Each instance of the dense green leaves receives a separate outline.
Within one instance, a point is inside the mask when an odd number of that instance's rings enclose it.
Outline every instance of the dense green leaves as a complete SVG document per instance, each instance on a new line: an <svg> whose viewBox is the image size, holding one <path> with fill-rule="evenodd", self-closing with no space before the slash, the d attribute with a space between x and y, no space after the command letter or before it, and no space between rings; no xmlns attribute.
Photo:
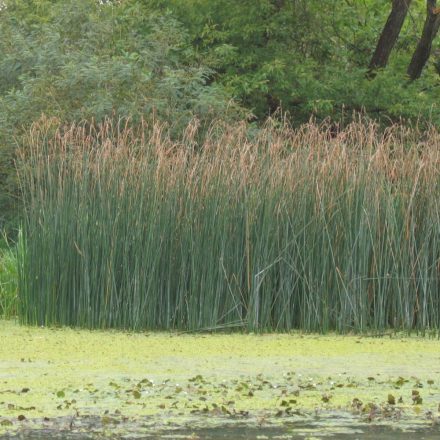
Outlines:
<svg viewBox="0 0 440 440"><path fill-rule="evenodd" d="M436 104L439 96L437 73L431 65L422 80L408 89L405 72L420 32L424 17L424 2L414 5L411 11L411 20L406 23L387 72L370 81L364 77L377 40L390 8L389 2L374 0L359 2L344 2L305 0L283 1L270 0L248 1L171 0L157 3L166 4L187 27L200 57L215 70L214 79L224 85L233 96L252 109L257 117L263 118L280 106L291 114L294 121L305 122L312 115L320 119L328 117L338 120L351 118L353 111L365 111L375 118L381 117L384 121L404 119L433 118L438 122L439 114Z"/></svg>
<svg viewBox="0 0 440 440"><path fill-rule="evenodd" d="M16 315L17 311L17 285L18 279L17 266L16 251L12 244L7 243L3 240L0 239L0 318L10 318Z"/></svg>
<svg viewBox="0 0 440 440"><path fill-rule="evenodd" d="M5 79L1 85L4 94L1 103L0 112L7 124L12 128L36 119L43 113L66 122L92 118L100 120L109 115L141 117L150 115L155 110L157 117L185 123L195 115L203 119L223 107L226 101L219 88L203 88L210 70L196 63L185 30L170 14L160 14L135 2L124 2L120 5L99 6L92 0L71 1L60 2L49 10L48 23L26 26L16 26L10 12L1 23L9 32L9 41L4 41L0 69Z"/></svg>

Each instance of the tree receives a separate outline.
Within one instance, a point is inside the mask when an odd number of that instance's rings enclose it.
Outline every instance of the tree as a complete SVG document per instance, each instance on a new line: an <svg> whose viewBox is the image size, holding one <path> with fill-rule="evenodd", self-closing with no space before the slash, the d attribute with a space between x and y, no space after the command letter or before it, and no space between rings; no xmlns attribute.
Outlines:
<svg viewBox="0 0 440 440"><path fill-rule="evenodd" d="M392 5L392 9L378 41L376 48L369 65L369 76L374 76L374 71L378 68L384 68L387 64L391 52L397 40L406 17L412 0L393 0Z"/></svg>
<svg viewBox="0 0 440 440"><path fill-rule="evenodd" d="M411 80L418 79L421 75L423 69L430 55L433 41L440 27L440 9L436 4L436 0L427 0L427 14L421 37L419 41L408 68L407 73Z"/></svg>

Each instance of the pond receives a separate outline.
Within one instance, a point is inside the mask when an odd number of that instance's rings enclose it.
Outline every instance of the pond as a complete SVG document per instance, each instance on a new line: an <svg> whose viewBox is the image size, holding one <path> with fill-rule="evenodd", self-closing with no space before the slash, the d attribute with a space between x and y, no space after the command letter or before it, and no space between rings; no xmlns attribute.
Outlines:
<svg viewBox="0 0 440 440"><path fill-rule="evenodd" d="M427 430L415 430L407 432L398 430L394 428L381 426L354 426L342 428L340 433L335 425L330 431L325 426L307 425L298 424L294 426L281 428L253 428L246 426L230 426L191 430L164 430L160 432L149 432L126 434L106 432L107 434L70 430L61 430L57 431L49 430L31 430L18 433L0 436L0 440L44 440L48 439L61 440L74 440L121 439L129 440L133 439L164 440L172 439L191 440L268 440L272 439L285 440L312 440L317 439L340 440L415 440L438 440L440 436L440 429L433 427Z"/></svg>
<svg viewBox="0 0 440 440"><path fill-rule="evenodd" d="M0 321L0 439L84 439L179 438L196 439L335 438L385 439L440 438L440 340L399 335L377 338L355 335L350 336L290 334L244 334L180 335L173 333L138 333L21 327L14 322Z"/></svg>

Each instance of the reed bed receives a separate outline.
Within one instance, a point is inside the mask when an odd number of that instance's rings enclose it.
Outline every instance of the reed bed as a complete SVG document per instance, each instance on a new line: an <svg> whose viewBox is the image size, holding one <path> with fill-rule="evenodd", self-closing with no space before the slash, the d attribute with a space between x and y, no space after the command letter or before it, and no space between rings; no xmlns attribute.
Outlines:
<svg viewBox="0 0 440 440"><path fill-rule="evenodd" d="M373 123L354 123L340 132L312 123L293 130L286 124L270 124L252 135L245 124L230 126L215 123L202 140L196 121L189 125L178 141L170 139L162 125L136 127L108 122L92 128L87 124L62 127L44 121L34 125L22 149L20 171L27 215L23 227L23 250L19 260L20 321L27 324L136 329L176 329L189 330L237 328L254 331L287 331L293 329L318 332L382 332L387 329L433 331L440 329L440 135L434 130L422 133L398 125L382 131Z"/></svg>

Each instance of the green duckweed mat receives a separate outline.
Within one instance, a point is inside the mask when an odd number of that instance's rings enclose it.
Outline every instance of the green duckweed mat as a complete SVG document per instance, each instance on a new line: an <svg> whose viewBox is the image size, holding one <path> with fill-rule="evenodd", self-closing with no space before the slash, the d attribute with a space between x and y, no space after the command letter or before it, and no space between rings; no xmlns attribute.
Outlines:
<svg viewBox="0 0 440 440"><path fill-rule="evenodd" d="M388 429L402 434L420 431L427 437L439 435L440 399L440 340L392 335L379 338L360 336L324 336L295 334L214 334L136 333L48 328L23 327L11 321L0 321L0 438L170 438L221 438L233 428L237 438L306 438L368 434L373 429ZM253 436L242 436L251 431Z"/></svg>

